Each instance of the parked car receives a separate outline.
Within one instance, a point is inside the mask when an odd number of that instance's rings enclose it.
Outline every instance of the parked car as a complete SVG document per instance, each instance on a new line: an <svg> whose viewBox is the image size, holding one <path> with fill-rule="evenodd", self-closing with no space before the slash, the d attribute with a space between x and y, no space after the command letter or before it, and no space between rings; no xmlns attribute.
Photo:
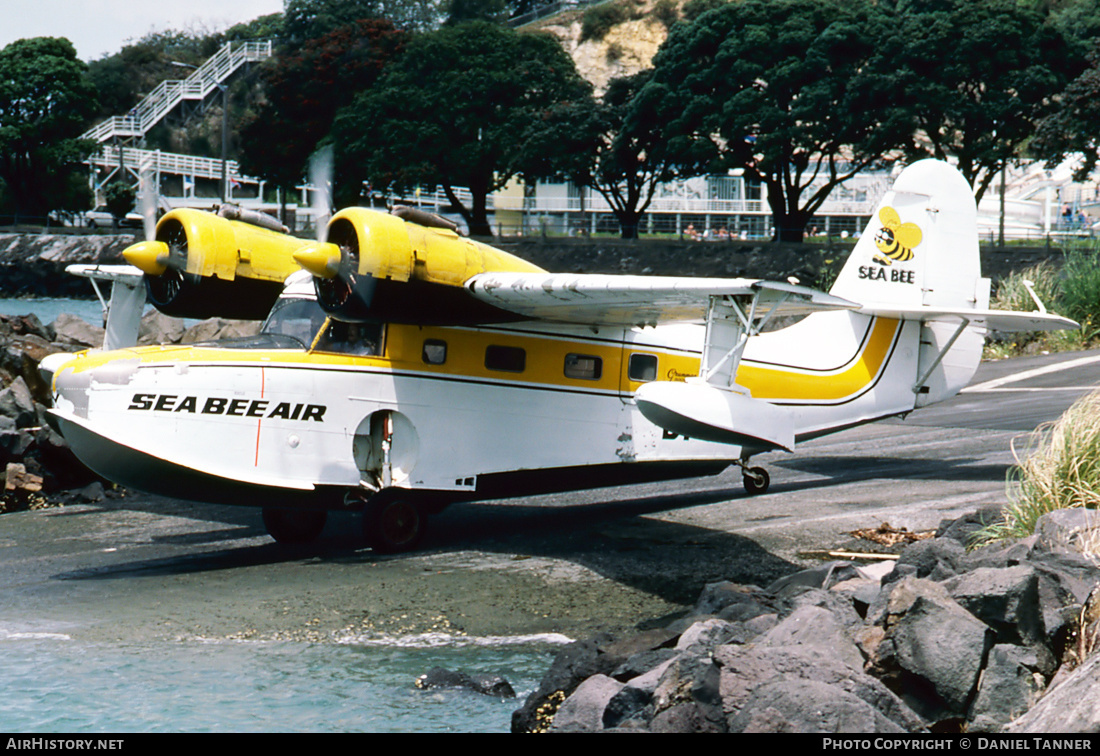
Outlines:
<svg viewBox="0 0 1100 756"><path fill-rule="evenodd" d="M108 210L106 206L99 206L92 210L84 213L85 223L89 228L114 228L114 218ZM135 211L131 211L123 218L119 222L119 227L142 228L144 224L143 216Z"/></svg>

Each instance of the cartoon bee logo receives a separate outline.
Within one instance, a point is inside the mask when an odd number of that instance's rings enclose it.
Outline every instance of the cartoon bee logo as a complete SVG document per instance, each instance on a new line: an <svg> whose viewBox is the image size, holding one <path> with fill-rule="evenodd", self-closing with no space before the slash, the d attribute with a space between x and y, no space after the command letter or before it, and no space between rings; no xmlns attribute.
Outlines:
<svg viewBox="0 0 1100 756"><path fill-rule="evenodd" d="M897 211L890 207L885 207L878 213L883 226L876 235L874 240L877 248L882 254L875 254L874 261L882 265L891 266L893 261L904 262L911 260L914 256L913 248L919 245L922 239L922 234L918 226L913 223L901 223Z"/></svg>

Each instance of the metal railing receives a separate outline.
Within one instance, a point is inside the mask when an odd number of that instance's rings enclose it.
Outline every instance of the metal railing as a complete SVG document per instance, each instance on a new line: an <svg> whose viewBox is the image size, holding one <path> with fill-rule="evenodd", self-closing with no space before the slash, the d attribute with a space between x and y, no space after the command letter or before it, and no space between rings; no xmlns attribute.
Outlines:
<svg viewBox="0 0 1100 756"><path fill-rule="evenodd" d="M130 147L120 148L108 145L89 159L93 165L106 168L112 168L120 165L120 150L121 154L121 164L136 174L143 170L151 170L155 172L178 174L198 178L221 179L222 161L217 158L210 158L148 150ZM237 161L230 160L226 162L228 178L244 183L259 183L259 179L241 175Z"/></svg>
<svg viewBox="0 0 1100 756"><path fill-rule="evenodd" d="M109 118L84 133L81 137L101 143L117 137L130 138L140 138L169 112L184 100L202 100L246 62L258 61L271 57L271 41L257 42L227 43L217 53L207 60L185 79L164 81L148 94L126 115Z"/></svg>

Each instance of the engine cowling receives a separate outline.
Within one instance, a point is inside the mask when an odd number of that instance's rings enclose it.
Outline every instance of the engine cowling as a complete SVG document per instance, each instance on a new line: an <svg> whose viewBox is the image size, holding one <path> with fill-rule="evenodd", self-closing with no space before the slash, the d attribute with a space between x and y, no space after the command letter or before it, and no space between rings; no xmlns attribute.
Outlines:
<svg viewBox="0 0 1100 756"><path fill-rule="evenodd" d="M328 242L309 245L294 254L295 261L313 274L318 301L329 315L348 322L387 322L420 325L495 323L519 320L519 316L481 302L470 295L463 285L471 276L488 271L542 272L542 268L501 250L464 237L440 224L429 227L395 215L362 208L348 208L336 214L328 225ZM420 220L414 213L407 216Z"/></svg>
<svg viewBox="0 0 1100 756"><path fill-rule="evenodd" d="M239 319L262 319L267 315L281 291L285 277L299 269L293 258L294 252L312 243L273 229L199 210L181 208L165 214L157 224L154 240L137 243L123 252L127 260L144 272L148 300L162 312L175 317L204 318L216 316Z"/></svg>

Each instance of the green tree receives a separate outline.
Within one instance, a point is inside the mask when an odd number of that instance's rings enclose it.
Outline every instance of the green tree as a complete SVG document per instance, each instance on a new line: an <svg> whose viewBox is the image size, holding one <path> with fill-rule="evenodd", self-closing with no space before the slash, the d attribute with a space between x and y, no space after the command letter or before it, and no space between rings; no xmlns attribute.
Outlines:
<svg viewBox="0 0 1100 756"><path fill-rule="evenodd" d="M644 95L657 105L659 121L665 123L669 147L685 173L725 172L736 167L765 186L778 240L801 241L808 220L836 186L880 159L890 145L880 112L885 103L864 98L860 93L874 73L865 67L874 52L876 6L865 1L819 0L745 0L716 4L711 0L703 10L689 8L686 22L675 25L654 59L654 73Z"/></svg>
<svg viewBox="0 0 1100 756"><path fill-rule="evenodd" d="M644 88L653 71L644 71L635 75L611 80L601 100L573 118L570 130L562 133L578 141L574 150L580 166L569 172L575 183L594 188L608 202L617 218L623 238L637 238L640 220L651 202L658 187L676 176L679 168L668 148L657 113L659 106L652 98L654 90Z"/></svg>
<svg viewBox="0 0 1100 756"><path fill-rule="evenodd" d="M284 8L284 25L285 41L293 48L299 47L340 27L363 18L376 18L382 16L381 0L286 0Z"/></svg>
<svg viewBox="0 0 1100 756"><path fill-rule="evenodd" d="M122 181L115 181L108 185L104 191L107 209L113 217L114 227L118 227L123 218L134 209L136 198L136 190L132 185Z"/></svg>
<svg viewBox="0 0 1100 756"><path fill-rule="evenodd" d="M578 75L572 61L554 38L543 34L525 33L487 22L472 22L417 36L372 89L359 95L351 105L337 113L333 134L337 150L338 186L358 186L365 178L377 186L442 185L451 203L461 212L473 234L490 235L486 197L520 173L529 178L554 174L570 158L559 130L542 127L546 119L558 119L569 110L568 105L590 97L591 86ZM469 208L458 200L455 187L468 187L472 196Z"/></svg>
<svg viewBox="0 0 1100 756"><path fill-rule="evenodd" d="M1073 155L1081 155L1081 160L1074 171L1074 180L1085 182L1100 161L1100 42L1098 42L1087 69L1069 84L1059 99L1058 108L1041 120L1038 126L1034 140L1029 144L1029 153L1046 160L1051 168Z"/></svg>
<svg viewBox="0 0 1100 756"><path fill-rule="evenodd" d="M260 176L289 192L302 179L309 158L330 130L337 110L359 93L371 87L381 74L386 64L397 55L407 42L408 35L384 19L363 19L343 26L303 45L300 49L280 55L265 71L263 80L266 99L247 120L242 129L241 166L246 173Z"/></svg>
<svg viewBox="0 0 1100 756"><path fill-rule="evenodd" d="M8 207L21 215L44 216L52 209L69 205L72 197L71 173L79 169L91 146L77 139L95 106L95 91L87 76L87 66L77 58L73 45L67 39L41 37L18 40L0 50L0 176L6 187L5 196Z"/></svg>
<svg viewBox="0 0 1100 756"><path fill-rule="evenodd" d="M289 50L294 50L339 28L366 18L384 18L389 20L398 28L409 31L425 31L438 27L444 16L440 0L286 0L283 24L283 39Z"/></svg>
<svg viewBox="0 0 1100 756"><path fill-rule="evenodd" d="M886 75L877 79L872 95L906 103L909 137L905 149L910 157L954 158L979 200L1005 163L1018 157L1024 145L1033 137L1039 121L1055 111L1055 97L1084 66L1080 45L1069 42L1042 12L1013 0L898 0L890 13L878 53L871 65Z"/></svg>
<svg viewBox="0 0 1100 756"><path fill-rule="evenodd" d="M510 13L509 0L447 0L446 7L446 24L451 26L473 21L505 22Z"/></svg>

